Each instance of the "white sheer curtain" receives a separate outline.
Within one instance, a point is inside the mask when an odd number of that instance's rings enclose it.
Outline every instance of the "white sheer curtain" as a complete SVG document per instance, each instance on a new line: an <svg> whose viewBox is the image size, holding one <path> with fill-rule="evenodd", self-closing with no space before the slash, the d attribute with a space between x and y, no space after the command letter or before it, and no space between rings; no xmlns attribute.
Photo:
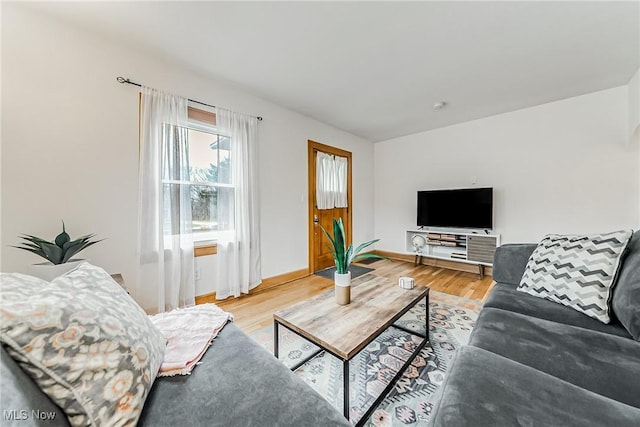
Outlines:
<svg viewBox="0 0 640 427"><path fill-rule="evenodd" d="M331 209L335 207L335 198L334 191L336 174L335 173L335 167L334 156L318 151L316 159L316 203L318 209Z"/></svg>
<svg viewBox="0 0 640 427"><path fill-rule="evenodd" d="M336 156L335 157L335 208L341 208L348 207L347 198L347 179L348 159L344 157Z"/></svg>
<svg viewBox="0 0 640 427"><path fill-rule="evenodd" d="M347 179L348 159L344 157L335 156L322 152L318 151L316 159L316 204L318 209L331 209L335 207L340 208L347 207Z"/></svg>
<svg viewBox="0 0 640 427"><path fill-rule="evenodd" d="M182 306L195 305L194 259L194 247L192 235L190 188L188 184L189 174L187 129L183 128L187 123L187 99L144 87L142 93L139 186L138 250L139 264L136 296L143 307L152 311L161 312Z"/></svg>
<svg viewBox="0 0 640 427"><path fill-rule="evenodd" d="M218 218L228 218L228 230L219 230L217 254L218 264L215 290L217 299L223 299L232 296L237 297L255 287L261 283L260 233L259 226L257 160L257 121L254 117L216 107L216 125L220 134L230 137L232 188L220 189L218 196Z"/></svg>

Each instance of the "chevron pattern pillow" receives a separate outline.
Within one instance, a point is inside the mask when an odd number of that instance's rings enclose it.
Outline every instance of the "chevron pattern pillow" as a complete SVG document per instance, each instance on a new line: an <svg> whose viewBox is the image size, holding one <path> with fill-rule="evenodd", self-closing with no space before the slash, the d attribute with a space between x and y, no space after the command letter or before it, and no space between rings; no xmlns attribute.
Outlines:
<svg viewBox="0 0 640 427"><path fill-rule="evenodd" d="M590 235L547 235L538 245L529 259L523 276L517 290L567 306L605 323L610 323L610 303L613 287L623 254L633 232L623 230L610 233Z"/></svg>

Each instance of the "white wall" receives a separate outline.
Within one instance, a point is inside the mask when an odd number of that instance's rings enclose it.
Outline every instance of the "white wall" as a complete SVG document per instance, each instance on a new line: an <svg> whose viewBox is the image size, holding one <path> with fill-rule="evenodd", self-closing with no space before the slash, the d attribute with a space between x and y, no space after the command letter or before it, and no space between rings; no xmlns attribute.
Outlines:
<svg viewBox="0 0 640 427"><path fill-rule="evenodd" d="M629 129L629 140L638 144L640 129L640 68L639 68L629 82L627 86L628 88L628 101L629 123L628 121Z"/></svg>
<svg viewBox="0 0 640 427"><path fill-rule="evenodd" d="M640 68L639 68L629 82L627 86L628 88L629 133L629 144L634 145L640 145ZM640 224L640 215L637 222Z"/></svg>
<svg viewBox="0 0 640 427"><path fill-rule="evenodd" d="M259 158L263 278L304 268L308 265L307 222L307 140L311 139L353 151L353 191L354 239L359 242L373 238L373 145L367 141L250 95L223 81L214 81L178 66L159 61L139 52L25 9L20 5L3 3L2 13L2 246L16 243L19 232L53 237L60 229L60 219L64 219L72 236L93 232L107 240L87 250L84 255L111 272L121 272L129 284L135 282L136 260L138 144L138 89L132 86L118 84L114 78L121 76L173 93L264 117L259 126L260 147ZM2 271L25 271L26 266L37 261L35 255L9 248L2 251ZM198 293L211 292L211 266L204 266Z"/></svg>
<svg viewBox="0 0 640 427"><path fill-rule="evenodd" d="M603 91L387 141L375 144L375 233L381 240L378 248L393 251L404 251L404 229L415 228L416 190L471 187L471 176L477 177L477 186L494 186L494 230L501 234L503 243L537 241L547 233L601 232L624 228L638 228L639 206L639 157L637 144L627 145L627 86Z"/></svg>

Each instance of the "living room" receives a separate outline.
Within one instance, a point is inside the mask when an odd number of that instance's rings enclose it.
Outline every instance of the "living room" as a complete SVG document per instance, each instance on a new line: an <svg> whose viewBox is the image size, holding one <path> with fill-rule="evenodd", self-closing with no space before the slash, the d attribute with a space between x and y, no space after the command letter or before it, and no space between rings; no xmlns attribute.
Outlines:
<svg viewBox="0 0 640 427"><path fill-rule="evenodd" d="M384 254L411 256L406 247L406 231L416 228L416 191L425 190L493 187L493 228L502 244L539 242L546 234L591 234L640 228L640 74L638 3L482 3L416 3L393 7L389 4L269 3L204 3L200 5L173 3L43 3L29 4L2 2L2 271L26 273L36 256L7 246L18 244L18 235L56 236L62 218L72 236L93 233L104 240L82 254L108 272L121 274L130 292L146 310L153 305L138 282L138 249L140 88L116 82L118 75L154 88L262 118L258 125L259 224L262 286L308 276L309 242L308 141L317 141L352 153L352 241L357 243L380 239L374 248ZM214 293L218 256L196 256L195 296L203 297ZM433 59L383 66L373 60L391 62L420 45ZM401 32L382 43L366 40L381 32L366 21L381 24L391 12L395 18L386 27ZM147 41L175 16L177 42L164 38L165 46ZM188 36L198 40L197 28L210 26L229 38L181 43ZM403 70L415 67L423 73L425 89L413 86L415 71L403 86ZM361 79L352 75L362 69L347 61L356 53L373 71ZM465 53L447 54L434 46L440 41ZM264 80L284 89L280 95L264 87ZM379 98L379 93L398 90L398 97ZM264 73L263 80L247 81L256 71ZM344 22L356 25L360 33L351 30ZM398 47L401 40L408 43L406 51ZM258 44L246 54L241 49ZM520 19L510 26L506 18ZM220 69L211 68L220 57ZM203 57L203 67L193 61Z"/></svg>

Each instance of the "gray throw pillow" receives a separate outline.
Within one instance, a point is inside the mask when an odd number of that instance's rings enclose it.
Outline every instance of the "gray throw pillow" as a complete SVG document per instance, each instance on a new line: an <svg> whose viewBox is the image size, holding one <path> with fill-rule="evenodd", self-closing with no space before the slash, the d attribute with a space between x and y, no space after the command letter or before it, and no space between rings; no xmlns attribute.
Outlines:
<svg viewBox="0 0 640 427"><path fill-rule="evenodd" d="M613 292L612 305L613 311L620 322L635 339L640 341L640 231L636 231L629 244L627 250L627 254L623 259L618 278Z"/></svg>
<svg viewBox="0 0 640 427"><path fill-rule="evenodd" d="M142 411L143 405L164 357L165 342L161 333L150 321L146 314L127 293L104 270L84 262L78 268L49 282L34 277L18 274L3 274L0 278L0 339L11 356L50 399L63 409L72 426L92 425L96 426L135 425Z"/></svg>
<svg viewBox="0 0 640 427"><path fill-rule="evenodd" d="M526 269L517 290L567 306L605 323L610 323L610 299L622 256L633 232L623 230L610 233L589 235L548 235L538 245L529 259Z"/></svg>

